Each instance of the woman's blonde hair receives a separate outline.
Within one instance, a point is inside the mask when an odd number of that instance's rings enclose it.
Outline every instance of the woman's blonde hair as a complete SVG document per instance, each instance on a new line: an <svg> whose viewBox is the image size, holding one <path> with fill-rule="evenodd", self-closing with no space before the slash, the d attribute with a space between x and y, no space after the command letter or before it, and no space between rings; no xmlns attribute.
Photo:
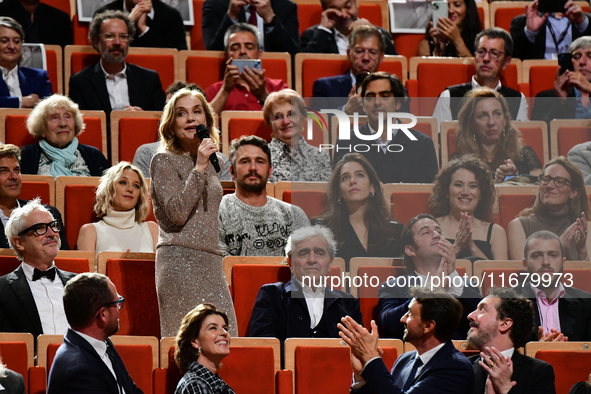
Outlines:
<svg viewBox="0 0 591 394"><path fill-rule="evenodd" d="M139 223L144 221L149 212L150 206L148 198L148 188L147 183L140 169L127 161L123 161L105 171L99 182L96 192L96 201L94 207L94 211L99 219L107 215L107 208L113 208L113 201L115 194L115 182L120 179L124 171L129 169L137 173L140 183L140 193L135 208L135 221Z"/></svg>
<svg viewBox="0 0 591 394"><path fill-rule="evenodd" d="M184 153L175 133L176 127L176 105L179 99L188 95L192 95L200 100L203 108L206 120L206 125L209 130L209 136L219 150L219 131L216 126L213 110L203 95L199 91L183 88L176 92L166 104L160 122L159 131L161 146L164 149L176 153Z"/></svg>
<svg viewBox="0 0 591 394"><path fill-rule="evenodd" d="M574 222L580 216L583 211L587 218L591 217L588 198L585 187L584 178L580 169L564 156L559 156L554 159L546 163L543 169L543 175L549 166L556 164L560 165L570 174L571 189L578 189L578 195L568 203L570 220ZM541 201L541 183L533 206L525 209L519 213L519 216L524 216L535 215L543 212L544 207Z"/></svg>
<svg viewBox="0 0 591 394"><path fill-rule="evenodd" d="M456 152L461 155L470 154L475 154L484 159L484 152L481 148L478 134L474 129L474 118L476 105L482 100L490 98L494 98L501 104L505 121L505 127L501 134L500 139L493 151L492 168L498 168L506 159L510 159L516 162L520 160L520 156L523 145L520 139L520 131L512 125L511 116L507 101L495 90L487 88L477 88L467 93L465 97L463 105L458 115L458 127L455 132L456 142Z"/></svg>
<svg viewBox="0 0 591 394"><path fill-rule="evenodd" d="M302 97L295 90L289 89L283 89L279 91L270 93L265 100L265 103L263 107L263 114L264 120L267 126L272 129L273 113L273 107L278 104L292 104L297 106L301 114L305 120L306 114L305 103Z"/></svg>
<svg viewBox="0 0 591 394"><path fill-rule="evenodd" d="M72 114L75 122L75 136L79 135L84 130L85 126L82 115L77 104L67 97L59 94L54 94L46 98L37 104L28 117L26 124L28 130L30 134L40 141L43 137L41 136L47 132L47 123L50 116L57 112L58 109L64 109Z"/></svg>

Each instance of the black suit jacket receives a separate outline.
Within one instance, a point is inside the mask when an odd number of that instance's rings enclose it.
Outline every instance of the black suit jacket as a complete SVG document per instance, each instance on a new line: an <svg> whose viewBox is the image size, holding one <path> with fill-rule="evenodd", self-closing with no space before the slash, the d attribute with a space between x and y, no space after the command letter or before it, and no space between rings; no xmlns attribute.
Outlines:
<svg viewBox="0 0 591 394"><path fill-rule="evenodd" d="M0 219L0 230L2 234L0 237L0 248L11 248L6 237L3 223ZM65 226L62 226L62 230L60 232L61 245L60 250L70 250L66 235ZM55 219L62 220L62 216L58 209L52 206L48 205L44 205L50 212ZM30 200L23 200L19 199L18 201L21 207L27 204Z"/></svg>
<svg viewBox="0 0 591 394"><path fill-rule="evenodd" d="M526 25L526 14L514 17L511 23L510 31L514 44L513 57L524 60L529 59L544 59L546 47L546 27L545 25L539 30L534 42L532 44L525 35L524 28ZM590 22L587 28L584 32L579 32L575 25L571 25L572 41L582 36L591 35L591 14L585 13Z"/></svg>
<svg viewBox="0 0 591 394"><path fill-rule="evenodd" d="M509 394L555 394L555 374L552 366L544 361L523 355L515 350L511 359L513 363L513 373L510 380L517 383L509 392ZM470 356L469 359L472 364L475 377L475 385L474 394L484 394L487 375L478 363L480 355Z"/></svg>
<svg viewBox="0 0 591 394"><path fill-rule="evenodd" d="M72 76L69 82L69 95L72 100L78 104L81 110L103 110L107 115L107 122L109 122L109 116L112 109L110 103L104 74L99 63L89 66ZM129 101L132 106L140 106L143 110L160 111L163 109L165 102L165 96L157 71L148 69L127 63L126 74L128 86Z"/></svg>
<svg viewBox="0 0 591 394"><path fill-rule="evenodd" d="M412 141L400 128L389 145L398 144L403 146L403 152L389 152L385 153L370 144L375 144L375 141L365 141L357 138L352 130L350 140L339 140L333 161L333 168L346 153L353 152L356 146L365 145L370 145L370 149L366 152L360 152L370 163L376 171L381 183L432 183L438 171L438 165L434 145L432 139L421 132L411 129L409 130L418 140ZM370 135L369 125L365 124L359 127L360 134Z"/></svg>
<svg viewBox="0 0 591 394"><path fill-rule="evenodd" d="M378 306L379 312L380 334L381 337L402 339L404 332L404 324L399 321L403 315L407 313L409 304L412 299L409 294L410 285L415 283L413 278L416 274L411 275L407 275L405 282L399 281L394 284L391 280L380 285ZM476 310L478 304L481 299L478 289L470 286L465 286L462 295L458 300L462 303L463 309L462 319L459 326L454 335L454 339L460 340L466 338L469 327L469 322L467 317L471 312Z"/></svg>
<svg viewBox="0 0 591 394"><path fill-rule="evenodd" d="M178 10L166 4L159 0L152 0L152 6L154 10L154 19L147 22L149 29L142 37L138 37L140 31L137 31L134 39L131 43L131 46L138 47L151 47L174 48L181 50L188 50L182 16ZM116 0L98 9L95 14L103 12L107 10L123 10L123 0Z"/></svg>
<svg viewBox="0 0 591 394"><path fill-rule="evenodd" d="M69 328L65 336L64 341L56 353L48 378L47 394L77 394L83 392L91 392L97 394L115 394L119 393L116 379L89 342ZM124 372L125 376L119 383L127 394L143 394L130 377L121 358L115 351L114 363L118 365L113 367ZM111 340L105 340L109 346L113 346Z"/></svg>
<svg viewBox="0 0 591 394"><path fill-rule="evenodd" d="M48 45L57 45L64 46L73 44L72 25L69 14L65 12L42 2L38 4L33 16L20 4L19 0L4 0L0 5L0 16L8 16L13 18L24 28L26 42L31 43L42 43Z"/></svg>
<svg viewBox="0 0 591 394"><path fill-rule="evenodd" d="M276 16L275 20L270 24L264 26L264 51L271 52L288 52L294 56L299 50L300 45L299 32L299 23L297 17L297 6L292 0L270 0L272 9ZM226 31L234 23L227 14L230 0L207 0L203 3L202 12L202 29L203 39L207 50L217 50L224 51L224 36ZM238 18L238 22L246 22L245 9L242 8ZM200 28L196 26L193 28Z"/></svg>
<svg viewBox="0 0 591 394"><path fill-rule="evenodd" d="M569 89L568 96L564 102L562 102L556 97L556 93L554 89L546 90L541 92L536 95L531 115L531 120L542 120L548 122L554 119L574 119L576 115L576 99L574 89Z"/></svg>
<svg viewBox="0 0 591 394"><path fill-rule="evenodd" d="M561 332L568 337L569 341L591 341L591 294L582 290L565 286L565 296L559 299L559 305L558 303ZM534 305L536 324L534 332L531 341L538 341L538 328L541 324L536 298L530 285L526 284L517 288L521 293L521 295L530 299Z"/></svg>
<svg viewBox="0 0 591 394"><path fill-rule="evenodd" d="M249 336L258 337L275 337L283 341L287 338L294 337L310 337L339 338L337 326L342 317L349 315L358 323L363 324L358 300L349 294L341 291L326 289L324 301L324 312L321 320L315 328L311 330L309 312L301 288L293 278L286 283L279 282L262 286L258 294L252 313L248 330Z"/></svg>
<svg viewBox="0 0 591 394"><path fill-rule="evenodd" d="M470 363L466 357L454 347L451 341L447 341L433 356L429 361L415 377L407 393L420 394L472 394L474 385L474 376L472 372ZM406 393L400 388L411 371L414 360L417 356L417 350L402 354L396 361L391 373L388 372L381 358L373 360L363 370L362 375L366 383L360 390L351 392L379 394Z"/></svg>
<svg viewBox="0 0 591 394"><path fill-rule="evenodd" d="M0 277L0 332L20 332L31 333L35 338L43 332L39 314L31 291L21 265L16 270L4 276ZM77 274L57 269L57 275L61 280L64 285Z"/></svg>
<svg viewBox="0 0 591 394"><path fill-rule="evenodd" d="M7 376L0 379L0 385L6 390L1 393L12 394L25 394L24 379L22 375L11 370L6 369Z"/></svg>
<svg viewBox="0 0 591 394"><path fill-rule="evenodd" d="M302 34L300 52L317 53L332 53L337 54L339 53L335 38L334 29L332 34L323 29L319 29L319 25L315 25L305 30ZM383 34L386 40L385 54L390 55L399 55L396 51L393 43L391 34L379 26L376 26Z"/></svg>

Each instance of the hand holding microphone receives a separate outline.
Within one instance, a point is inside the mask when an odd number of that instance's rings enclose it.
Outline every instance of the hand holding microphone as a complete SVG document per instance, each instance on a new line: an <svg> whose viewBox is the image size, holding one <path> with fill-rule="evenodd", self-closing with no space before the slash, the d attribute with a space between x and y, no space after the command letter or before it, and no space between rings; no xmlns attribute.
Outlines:
<svg viewBox="0 0 591 394"><path fill-rule="evenodd" d="M196 133L195 136L199 138L202 142L203 144L204 139L209 138L209 132L208 128L204 125L203 124L199 124L196 129ZM214 151L212 152L209 157L209 161L213 166L215 170L219 173L221 169L219 163L217 156Z"/></svg>

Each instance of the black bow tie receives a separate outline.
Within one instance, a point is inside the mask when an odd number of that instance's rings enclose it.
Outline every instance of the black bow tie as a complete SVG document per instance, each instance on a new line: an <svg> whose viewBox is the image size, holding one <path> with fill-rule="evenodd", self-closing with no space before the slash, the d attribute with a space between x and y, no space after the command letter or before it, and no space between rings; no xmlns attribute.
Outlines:
<svg viewBox="0 0 591 394"><path fill-rule="evenodd" d="M53 267L45 271L41 271L36 268L35 267L32 279L34 281L35 281L42 278L42 277L46 277L50 280L52 281L54 280L56 275L56 271L55 267Z"/></svg>

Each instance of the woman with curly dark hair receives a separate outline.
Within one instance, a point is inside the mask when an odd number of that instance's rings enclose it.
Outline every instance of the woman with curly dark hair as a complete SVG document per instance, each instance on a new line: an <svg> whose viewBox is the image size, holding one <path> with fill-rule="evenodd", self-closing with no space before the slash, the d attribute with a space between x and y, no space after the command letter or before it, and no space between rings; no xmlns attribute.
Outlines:
<svg viewBox="0 0 591 394"><path fill-rule="evenodd" d="M458 127L455 132L456 140L456 152L450 157L453 159L466 154L475 154L489 165L494 174L496 184L504 181L506 176L513 176L522 174L539 175L541 171L542 165L534 150L528 146L524 146L520 139L520 131L511 122L511 117L507 101L497 91L487 88L477 88L466 94L466 100L458 115Z"/></svg>
<svg viewBox="0 0 591 394"><path fill-rule="evenodd" d="M539 190L533 206L522 211L517 218L512 220L507 227L509 239L509 255L511 259L523 259L523 246L527 238L536 231L547 230L559 236L564 246L567 260L588 260L591 247L591 238L588 234L588 229L591 224L588 222L591 212L582 173L579 168L562 155L546 163L540 178Z"/></svg>
<svg viewBox="0 0 591 394"><path fill-rule="evenodd" d="M221 362L230 352L230 335L228 331L228 317L224 312L220 311L211 303L204 303L198 305L183 318L180 328L176 337L176 349L174 355L175 362L183 375L176 388L175 394L192 394L196 393L209 394L234 394L233 390L217 375Z"/></svg>
<svg viewBox="0 0 591 394"><path fill-rule="evenodd" d="M452 0L448 2L448 18L439 18L437 24L437 28L433 28L433 23L429 22L427 29L426 36L419 44L418 56L425 56L469 57L473 56L475 49L474 45L476 36L482 29L475 0Z"/></svg>
<svg viewBox="0 0 591 394"><path fill-rule="evenodd" d="M444 237L454 244L454 251L459 259L472 256L492 260L506 260L508 256L507 251L507 239L505 231L501 226L491 223L492 211L496 193L490 170L486 164L473 155L468 155L449 162L439 173L435 180L434 188L429 200L429 210L437 219Z"/></svg>
<svg viewBox="0 0 591 394"><path fill-rule="evenodd" d="M353 257L398 257L402 254L398 243L403 224L391 219L391 213L382 192L382 187L375 170L363 156L357 153L348 153L338 162L329 180L328 205L320 220L322 224L331 229L337 240L338 244L336 256L344 258L348 269L349 260Z"/></svg>

